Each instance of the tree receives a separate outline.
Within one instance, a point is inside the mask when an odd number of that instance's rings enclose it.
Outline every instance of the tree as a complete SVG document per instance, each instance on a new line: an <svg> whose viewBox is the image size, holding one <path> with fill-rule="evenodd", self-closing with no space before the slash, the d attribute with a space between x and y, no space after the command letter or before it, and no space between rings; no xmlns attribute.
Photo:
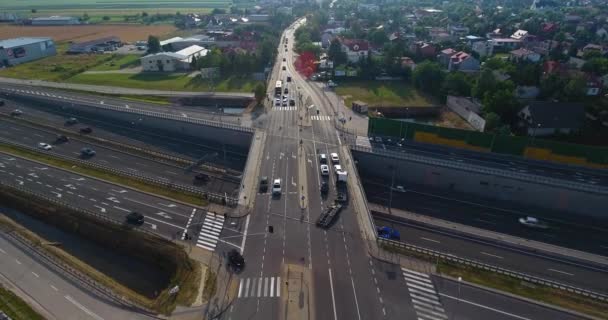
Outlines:
<svg viewBox="0 0 608 320"><path fill-rule="evenodd" d="M110 19L110 17L106 15L105 17L104 15L102 19L105 21L109 21Z"/></svg>
<svg viewBox="0 0 608 320"><path fill-rule="evenodd" d="M31 9L31 13L37 13L37 9Z"/></svg>
<svg viewBox="0 0 608 320"><path fill-rule="evenodd" d="M258 106L259 105L260 105L263 100L266 96L266 91L267 89L263 82L258 82L255 87L254 90L254 95Z"/></svg>
<svg viewBox="0 0 608 320"><path fill-rule="evenodd" d="M495 131L501 124L501 120L497 113L491 112L487 113L484 117L486 122L485 124L484 131L489 132Z"/></svg>
<svg viewBox="0 0 608 320"><path fill-rule="evenodd" d="M497 87L497 82L492 71L492 70L484 68L479 77L475 85L472 90L472 94L476 97L481 99L485 97L486 92L493 91Z"/></svg>
<svg viewBox="0 0 608 320"><path fill-rule="evenodd" d="M148 53L157 53L161 51L161 47L159 38L155 36L150 35L148 38Z"/></svg>
<svg viewBox="0 0 608 320"><path fill-rule="evenodd" d="M380 28L382 29L376 29L371 32L370 32L368 37L370 42L376 45L381 45L386 42L388 38L384 29L385 28Z"/></svg>
<svg viewBox="0 0 608 320"><path fill-rule="evenodd" d="M607 73L608 73L608 58L596 57L589 60L583 65L582 70L582 71L595 74L596 75L603 75Z"/></svg>
<svg viewBox="0 0 608 320"><path fill-rule="evenodd" d="M412 74L412 79L414 86L423 91L435 95L439 95L441 89L444 76L443 72L441 69L440 65L434 62L424 61L418 65Z"/></svg>
<svg viewBox="0 0 608 320"><path fill-rule="evenodd" d="M144 11L145 12L142 12L141 16L144 17L148 17L148 13Z"/></svg>
<svg viewBox="0 0 608 320"><path fill-rule="evenodd" d="M504 121L510 122L514 120L518 110L519 104L516 99L512 90L506 89L500 89L493 92L486 92L484 96L483 103L483 109L485 113L496 113L500 118L506 120Z"/></svg>
<svg viewBox="0 0 608 320"><path fill-rule="evenodd" d="M82 21L88 21L90 19L89 15L85 12L82 17Z"/></svg>
<svg viewBox="0 0 608 320"><path fill-rule="evenodd" d="M471 95L472 85L471 81L467 75L462 72L453 72L446 75L443 85L443 91L448 95L467 96L467 97Z"/></svg>
<svg viewBox="0 0 608 320"><path fill-rule="evenodd" d="M563 98L568 101L580 101L585 95L586 85L586 81L581 77L576 77L569 80L565 86L563 92Z"/></svg>
<svg viewBox="0 0 608 320"><path fill-rule="evenodd" d="M334 38L331 42L328 51L328 57L333 61L335 66L341 65L346 63L347 62L347 58L346 53L342 51L342 49L340 41L336 38Z"/></svg>

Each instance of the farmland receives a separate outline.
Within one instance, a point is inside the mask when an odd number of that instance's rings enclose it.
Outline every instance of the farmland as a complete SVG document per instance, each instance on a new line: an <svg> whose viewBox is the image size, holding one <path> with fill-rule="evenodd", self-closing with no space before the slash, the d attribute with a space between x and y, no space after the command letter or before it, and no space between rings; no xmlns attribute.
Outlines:
<svg viewBox="0 0 608 320"><path fill-rule="evenodd" d="M26 1L18 0L4 0L2 4L3 8L11 10L28 10L32 9L41 10L54 10L77 9L83 10L92 9L139 9L143 10L147 9L170 8L205 8L228 7L232 2L228 0L202 0L198 1L184 0L107 0L103 1L93 0L30 0Z"/></svg>
<svg viewBox="0 0 608 320"><path fill-rule="evenodd" d="M122 41L130 42L147 39L149 35L163 36L175 31L175 27L171 25L135 25L127 24L123 25L117 24L112 25L89 25L67 26L29 26L7 25L0 25L0 38L11 38L16 36L23 37L50 37L56 42L69 41L80 42L108 36L116 36L120 37Z"/></svg>

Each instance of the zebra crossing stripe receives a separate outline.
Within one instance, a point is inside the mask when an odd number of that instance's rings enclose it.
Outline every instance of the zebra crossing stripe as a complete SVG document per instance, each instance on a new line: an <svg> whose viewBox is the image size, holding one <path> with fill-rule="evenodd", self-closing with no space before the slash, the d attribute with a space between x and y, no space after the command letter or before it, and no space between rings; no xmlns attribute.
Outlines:
<svg viewBox="0 0 608 320"><path fill-rule="evenodd" d="M407 278L407 275L406 277L406 281L419 285L428 287L432 288L432 284L430 282L422 281L418 279L414 280L414 279Z"/></svg>
<svg viewBox="0 0 608 320"><path fill-rule="evenodd" d="M268 278L265 278L264 281L264 288L263 293L264 291L264 297L267 297L268 295Z"/></svg>
<svg viewBox="0 0 608 320"><path fill-rule="evenodd" d="M265 297L272 298L276 297L280 297L280 277L259 277L255 277L253 278L244 278L239 281L238 298L252 298L256 297L260 298Z"/></svg>
<svg viewBox="0 0 608 320"><path fill-rule="evenodd" d="M246 279L240 279L240 281L238 293L238 297L240 298L242 294L243 287L244 281Z"/></svg>
<svg viewBox="0 0 608 320"><path fill-rule="evenodd" d="M431 315L437 317L438 317L441 319L447 319L447 316L444 314L440 312L437 312L420 307L421 306L414 305L414 308L425 315ZM421 316L420 314L419 316Z"/></svg>
<svg viewBox="0 0 608 320"><path fill-rule="evenodd" d="M429 303L433 303L439 305L441 305L436 296L425 293L419 292L410 288L409 287L410 295L411 297L412 295L413 300L421 300Z"/></svg>
<svg viewBox="0 0 608 320"><path fill-rule="evenodd" d="M281 284L280 277L277 277L277 285L276 289L277 291L276 296L279 297L280 297L280 292Z"/></svg>
<svg viewBox="0 0 608 320"><path fill-rule="evenodd" d="M248 295L250 284L250 280L248 277L246 280L246 284L244 296L246 298Z"/></svg>
<svg viewBox="0 0 608 320"><path fill-rule="evenodd" d="M274 293L274 282L275 278L273 277L271 277L270 292L270 297L272 297Z"/></svg>
<svg viewBox="0 0 608 320"><path fill-rule="evenodd" d="M423 273L407 269L406 268L402 268L402 271L405 273L409 274L416 275L423 278L428 279L428 275Z"/></svg>
<svg viewBox="0 0 608 320"><path fill-rule="evenodd" d="M261 295L261 291L262 279L264 278L260 277L259 280L258 284L257 297L260 297Z"/></svg>
<svg viewBox="0 0 608 320"><path fill-rule="evenodd" d="M428 310L431 310L443 313L445 313L445 310L441 307L434 305L428 304L424 302L417 300L413 300L413 304L416 305L417 305Z"/></svg>
<svg viewBox="0 0 608 320"><path fill-rule="evenodd" d="M435 291L426 287L421 287L417 285L409 283L407 283L407 286L410 287L416 288L416 289L428 292L432 294L435 294Z"/></svg>

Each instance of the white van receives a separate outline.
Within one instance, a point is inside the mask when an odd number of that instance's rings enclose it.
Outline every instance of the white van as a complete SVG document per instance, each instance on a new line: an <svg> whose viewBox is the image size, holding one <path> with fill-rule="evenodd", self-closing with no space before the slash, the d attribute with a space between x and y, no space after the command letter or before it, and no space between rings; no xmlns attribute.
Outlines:
<svg viewBox="0 0 608 320"><path fill-rule="evenodd" d="M272 189L272 194L275 195L280 195L281 193L281 180L279 177L278 179L274 179Z"/></svg>

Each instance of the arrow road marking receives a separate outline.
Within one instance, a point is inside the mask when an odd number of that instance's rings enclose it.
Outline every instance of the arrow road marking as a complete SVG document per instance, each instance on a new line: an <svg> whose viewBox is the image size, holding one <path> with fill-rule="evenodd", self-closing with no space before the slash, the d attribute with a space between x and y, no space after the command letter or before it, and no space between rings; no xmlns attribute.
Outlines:
<svg viewBox="0 0 608 320"><path fill-rule="evenodd" d="M103 207L96 205L93 206L99 209L100 209L101 212L104 213L106 212L106 209Z"/></svg>
<svg viewBox="0 0 608 320"><path fill-rule="evenodd" d="M126 190L122 189L124 190L119 190L111 189L112 191L122 194L122 193L126 193L128 191Z"/></svg>
<svg viewBox="0 0 608 320"><path fill-rule="evenodd" d="M64 185L65 187L70 189L72 190L76 190L77 188L71 184L66 184L68 185Z"/></svg>
<svg viewBox="0 0 608 320"><path fill-rule="evenodd" d="M74 180L79 181L83 181L87 179L81 177L79 178L71 178Z"/></svg>
<svg viewBox="0 0 608 320"><path fill-rule="evenodd" d="M150 225L151 227L151 229L156 230L157 228L158 227L154 224L147 222L145 222L145 223Z"/></svg>
<svg viewBox="0 0 608 320"><path fill-rule="evenodd" d="M46 170L49 168L45 167L36 167L34 168L43 171L41 170Z"/></svg>
<svg viewBox="0 0 608 320"><path fill-rule="evenodd" d="M15 180L20 184L18 185L23 185L24 183L24 181L20 180Z"/></svg>
<svg viewBox="0 0 608 320"><path fill-rule="evenodd" d="M170 208L178 207L176 206L178 205L171 203L167 204L159 203L157 204L163 206Z"/></svg>
<svg viewBox="0 0 608 320"><path fill-rule="evenodd" d="M160 212L154 213L158 215L159 215L164 218L167 219L172 219L167 213L160 211L162 212Z"/></svg>
<svg viewBox="0 0 608 320"><path fill-rule="evenodd" d="M39 177L35 174L37 173L31 172L33 173L29 173L28 176L30 176L34 178L38 178Z"/></svg>
<svg viewBox="0 0 608 320"><path fill-rule="evenodd" d="M57 192L51 191L52 193L56 194L57 197L60 198L62 197L62 194Z"/></svg>
<svg viewBox="0 0 608 320"><path fill-rule="evenodd" d="M120 203L120 202L117 198L113 197L108 197L110 198L106 198L106 199L115 203Z"/></svg>

